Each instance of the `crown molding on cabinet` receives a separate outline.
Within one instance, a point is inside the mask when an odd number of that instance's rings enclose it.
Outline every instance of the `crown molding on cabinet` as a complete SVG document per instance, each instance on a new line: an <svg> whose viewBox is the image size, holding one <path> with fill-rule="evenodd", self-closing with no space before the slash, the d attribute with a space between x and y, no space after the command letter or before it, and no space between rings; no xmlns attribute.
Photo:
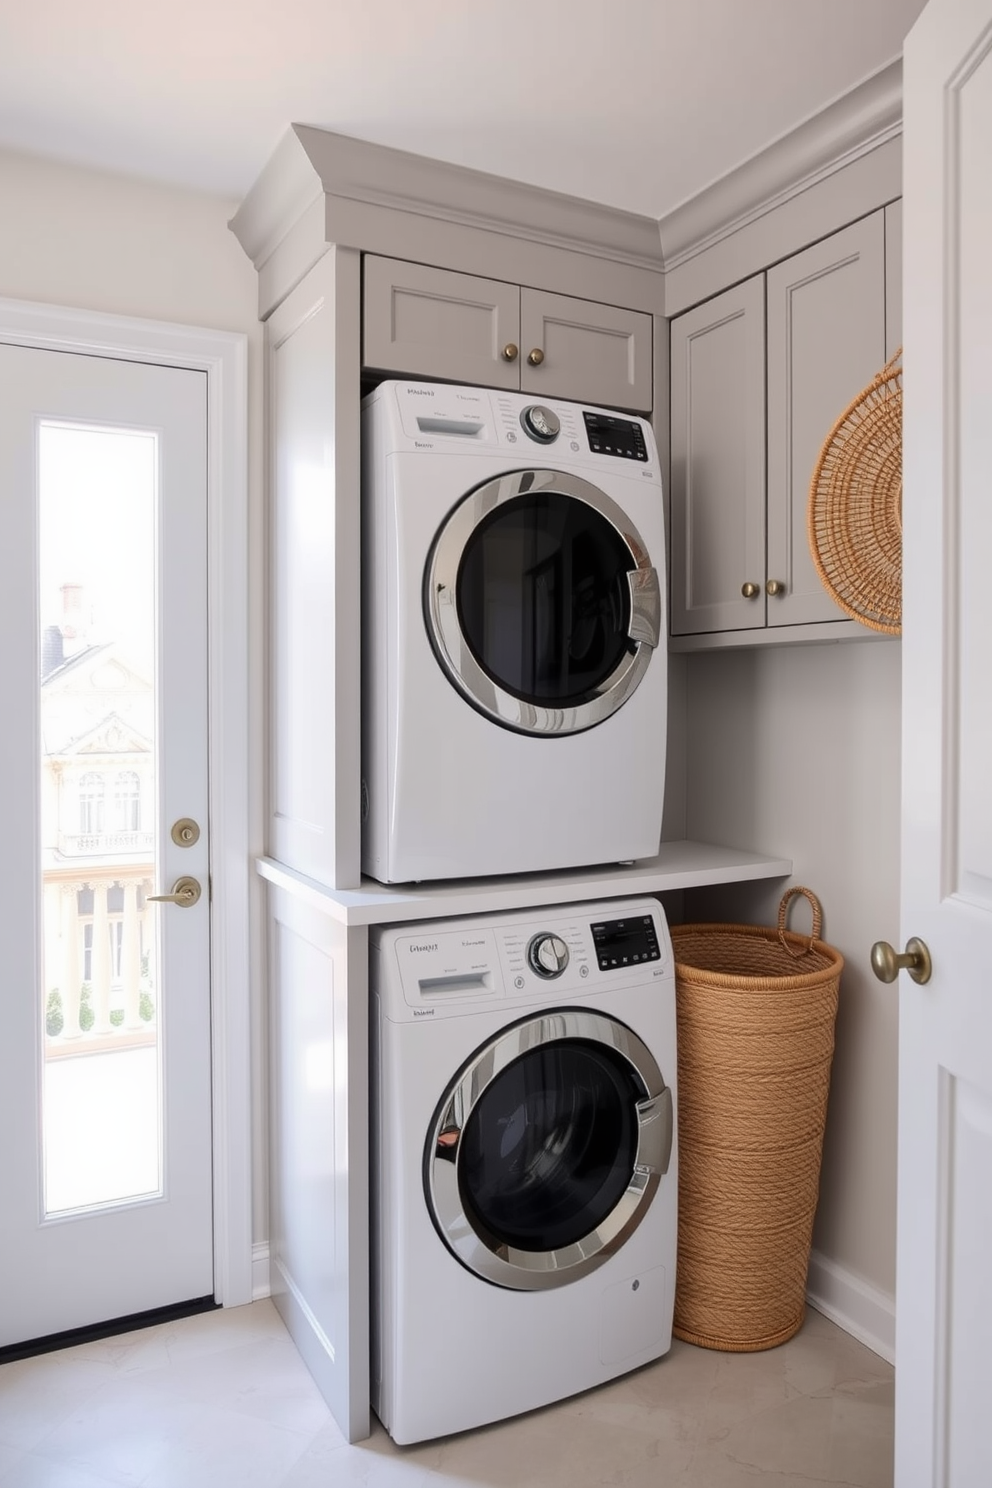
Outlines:
<svg viewBox="0 0 992 1488"><path fill-rule="evenodd" d="M464 270L491 274L479 245L485 240L509 252L505 276L514 279L527 252L542 271L566 266L553 252L567 250L580 281L567 291L627 303L639 273L635 299L648 298L641 308L660 309L660 295L651 287L653 278L681 268L675 279L700 277L688 265L712 248L722 261L731 237L785 206L794 214L804 193L828 195L820 215L835 221L838 173L885 159L858 195L857 210L869 210L892 198L889 155L901 136L902 63L896 60L731 172L659 220L301 124L291 125L229 224L260 274L260 312L266 316L330 245L434 261L456 258ZM616 281L590 293L586 284L597 260L627 276L618 290ZM481 262L459 262L465 248Z"/></svg>
<svg viewBox="0 0 992 1488"><path fill-rule="evenodd" d="M902 58L887 65L786 135L660 219L658 226L665 270L675 268L898 135L902 128Z"/></svg>
<svg viewBox="0 0 992 1488"><path fill-rule="evenodd" d="M652 218L616 210L589 201L297 123L290 128L229 224L257 268L266 262L317 195L411 213L458 225L479 228L656 271L661 268L657 221ZM359 242L340 245L363 248Z"/></svg>

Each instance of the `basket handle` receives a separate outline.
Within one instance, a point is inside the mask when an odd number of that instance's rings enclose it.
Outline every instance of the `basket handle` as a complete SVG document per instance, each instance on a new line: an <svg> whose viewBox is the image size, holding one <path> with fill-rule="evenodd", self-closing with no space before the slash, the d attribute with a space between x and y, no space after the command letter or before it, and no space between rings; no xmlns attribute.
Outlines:
<svg viewBox="0 0 992 1488"><path fill-rule="evenodd" d="M820 902L816 895L808 888L800 885L794 885L785 891L780 902L778 916L778 934L782 946L793 959L800 959L808 953L819 938L822 927L822 910ZM807 945L798 950L787 941L785 934L788 912L792 900L799 895L805 896L812 909L812 926Z"/></svg>

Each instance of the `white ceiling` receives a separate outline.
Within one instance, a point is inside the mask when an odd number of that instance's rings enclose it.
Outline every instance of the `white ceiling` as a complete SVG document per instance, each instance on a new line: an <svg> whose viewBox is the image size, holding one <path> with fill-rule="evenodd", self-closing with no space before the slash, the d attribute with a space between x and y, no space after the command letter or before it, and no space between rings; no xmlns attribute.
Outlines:
<svg viewBox="0 0 992 1488"><path fill-rule="evenodd" d="M666 213L896 57L924 0L492 0L199 0L3 0L0 22L0 145L242 198L290 123L311 124L656 217Z"/></svg>

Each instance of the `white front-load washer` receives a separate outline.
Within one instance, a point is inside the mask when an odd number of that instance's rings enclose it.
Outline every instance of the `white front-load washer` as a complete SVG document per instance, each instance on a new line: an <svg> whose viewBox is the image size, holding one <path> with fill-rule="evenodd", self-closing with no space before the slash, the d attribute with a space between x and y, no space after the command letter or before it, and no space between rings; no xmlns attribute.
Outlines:
<svg viewBox="0 0 992 1488"><path fill-rule="evenodd" d="M667 683L664 528L658 456L650 424L629 415L484 389L393 380L381 384L362 404L363 516L363 871L384 883L516 873L639 859L657 854L660 839L666 751Z"/></svg>
<svg viewBox="0 0 992 1488"><path fill-rule="evenodd" d="M372 1402L396 1442L415 1442L505 1418L596 1385L665 1354L671 1344L677 1235L676 1032L673 960L666 922L658 902L648 897L392 927L372 932Z"/></svg>

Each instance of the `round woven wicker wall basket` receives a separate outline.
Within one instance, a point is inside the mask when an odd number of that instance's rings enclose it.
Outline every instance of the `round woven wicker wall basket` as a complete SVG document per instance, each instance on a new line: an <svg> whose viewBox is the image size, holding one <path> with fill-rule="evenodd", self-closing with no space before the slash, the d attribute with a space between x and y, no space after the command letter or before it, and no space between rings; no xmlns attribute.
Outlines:
<svg viewBox="0 0 992 1488"><path fill-rule="evenodd" d="M901 633L902 545L902 376L901 349L839 417L823 447L811 481L807 516L810 552L823 585L845 612L871 629L891 634Z"/></svg>
<svg viewBox="0 0 992 1488"><path fill-rule="evenodd" d="M794 885L781 899L778 927L703 923L671 927L676 974L679 1172L678 1248L674 1316L674 1335L698 1346L733 1352L765 1350L787 1341L802 1325L813 1222L816 1209L842 956L819 939L822 921L819 900L807 889ZM788 906L796 895L806 896L814 910L811 936L785 930Z"/></svg>

